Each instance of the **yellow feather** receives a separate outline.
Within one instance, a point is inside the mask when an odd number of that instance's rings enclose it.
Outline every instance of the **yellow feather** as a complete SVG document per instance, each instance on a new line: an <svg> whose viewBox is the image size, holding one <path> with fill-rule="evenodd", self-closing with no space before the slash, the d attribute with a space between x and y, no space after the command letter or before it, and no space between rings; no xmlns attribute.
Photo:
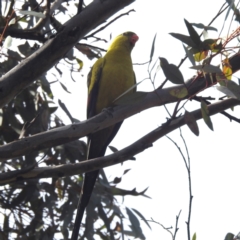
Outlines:
<svg viewBox="0 0 240 240"><path fill-rule="evenodd" d="M113 42L110 46L105 56L97 60L92 69L91 79L89 86L89 93L91 92L95 84L99 81L99 85L98 94L96 102L95 114L101 112L103 108L110 107L115 99L135 84L135 76L133 71L132 62L130 54L133 47L130 42L129 38L133 33L132 32L130 36L122 34L115 38ZM101 70L101 76L98 75ZM97 78L100 77L100 79Z"/></svg>

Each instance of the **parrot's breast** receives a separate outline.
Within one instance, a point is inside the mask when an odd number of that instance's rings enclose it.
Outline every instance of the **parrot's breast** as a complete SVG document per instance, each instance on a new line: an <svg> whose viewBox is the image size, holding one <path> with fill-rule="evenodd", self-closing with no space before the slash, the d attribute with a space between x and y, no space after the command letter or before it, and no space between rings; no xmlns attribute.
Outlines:
<svg viewBox="0 0 240 240"><path fill-rule="evenodd" d="M135 84L135 76L133 70L132 63L130 55L128 56L120 56L116 57L106 56L105 62L103 67L100 81L100 85L97 99L96 109L96 113L101 112L103 108L109 107L113 105L113 101L122 94L130 88Z"/></svg>

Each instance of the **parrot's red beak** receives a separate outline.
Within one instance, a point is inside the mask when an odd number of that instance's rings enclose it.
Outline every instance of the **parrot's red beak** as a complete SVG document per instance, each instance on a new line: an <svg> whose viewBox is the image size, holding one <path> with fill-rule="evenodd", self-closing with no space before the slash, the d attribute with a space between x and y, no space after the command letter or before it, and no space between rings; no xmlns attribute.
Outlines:
<svg viewBox="0 0 240 240"><path fill-rule="evenodd" d="M133 36L132 34L130 41L132 45L135 45L136 41L137 42L139 38L135 33Z"/></svg>

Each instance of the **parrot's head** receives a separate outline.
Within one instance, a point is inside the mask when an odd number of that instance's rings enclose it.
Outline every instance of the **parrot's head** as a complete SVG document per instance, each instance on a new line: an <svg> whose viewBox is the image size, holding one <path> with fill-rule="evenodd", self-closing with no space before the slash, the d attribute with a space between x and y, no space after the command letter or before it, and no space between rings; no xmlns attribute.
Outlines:
<svg viewBox="0 0 240 240"><path fill-rule="evenodd" d="M132 32L128 31L130 32L125 32L120 35L116 37L110 46L108 50L108 51L119 48L126 48L130 53L132 50L139 38L134 32Z"/></svg>

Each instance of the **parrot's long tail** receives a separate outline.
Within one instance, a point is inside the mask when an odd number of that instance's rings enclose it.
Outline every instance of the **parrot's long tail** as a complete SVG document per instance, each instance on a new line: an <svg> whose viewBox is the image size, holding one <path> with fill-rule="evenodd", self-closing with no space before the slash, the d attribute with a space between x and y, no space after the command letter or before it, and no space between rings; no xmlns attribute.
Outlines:
<svg viewBox="0 0 240 240"><path fill-rule="evenodd" d="M90 199L95 183L99 173L99 169L95 171L86 173L84 179L84 181L82 189L80 198L78 204L77 209L77 213L76 217L72 234L71 240L75 240L78 239L79 230L81 225L82 219L86 208Z"/></svg>
<svg viewBox="0 0 240 240"><path fill-rule="evenodd" d="M82 190L81 189L80 197L77 208L77 213L76 217L72 234L71 240L77 240L78 238L79 231L82 221L83 216L86 208L88 204L94 188L95 183L99 173L99 169L91 172L85 173ZM99 131L91 135L88 140L88 147L89 151L87 155L87 159L92 159L104 156L105 154L106 149L108 145L112 140L118 131L122 123L123 122L118 122L112 127L106 128Z"/></svg>

